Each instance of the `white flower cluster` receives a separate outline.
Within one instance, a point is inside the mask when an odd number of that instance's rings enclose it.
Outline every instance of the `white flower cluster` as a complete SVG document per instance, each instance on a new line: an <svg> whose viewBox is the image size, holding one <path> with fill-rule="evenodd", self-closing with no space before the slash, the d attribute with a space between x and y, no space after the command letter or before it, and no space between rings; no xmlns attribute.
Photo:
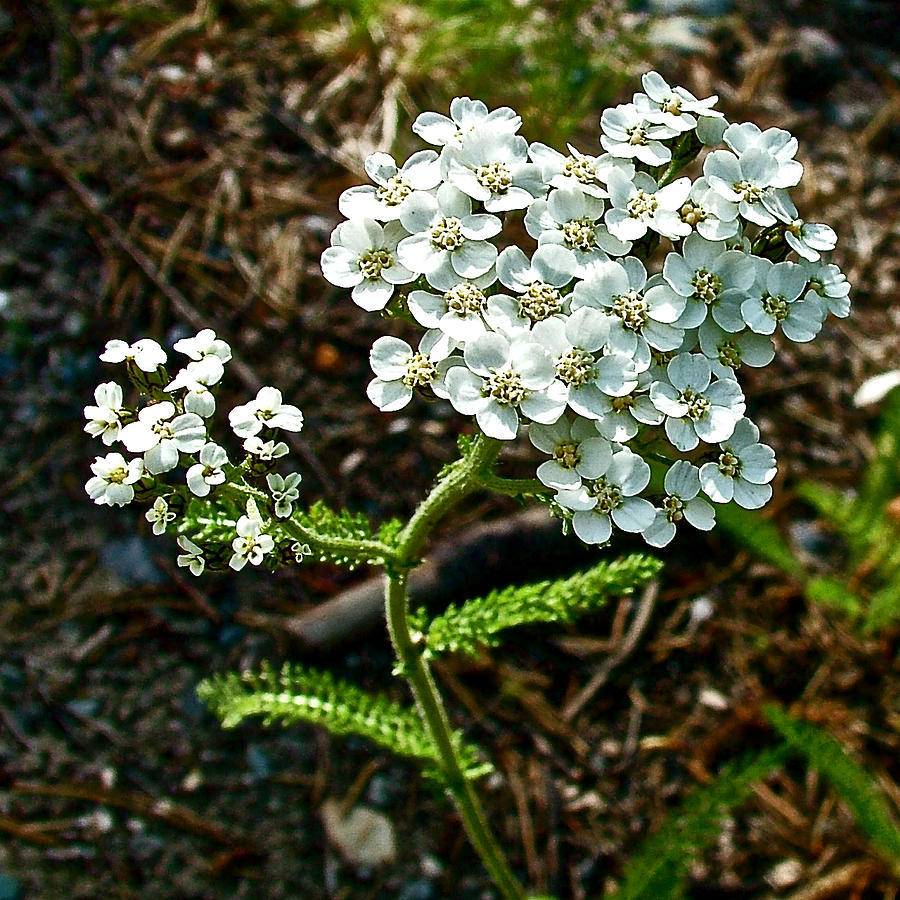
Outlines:
<svg viewBox="0 0 900 900"><path fill-rule="evenodd" d="M682 519L703 530L714 525L714 502L758 508L770 498L776 459L748 417L737 375L741 366L762 367L774 358L776 334L801 343L816 337L828 313L849 314L849 285L837 267L820 259L837 241L831 227L802 221L787 191L802 177L795 138L782 129L727 123L712 97L700 100L651 71L632 101L602 113L601 155L591 156L569 145L567 154L518 135L522 119L510 108L489 109L479 100L455 98L448 117L430 111L417 117L412 130L436 149L421 150L400 166L387 153L376 153L365 162L374 185L349 188L338 201L343 216L321 258L322 273L364 309L406 314L426 330L417 348L390 335L376 339L369 358L375 375L367 394L382 411L400 410L416 391L447 400L491 438L512 440L526 424L532 443L550 457L537 472L583 541L605 543L613 527L641 534L654 547L669 543ZM667 460L668 467L651 490L650 458ZM703 153L700 178L675 177ZM517 245L522 226L533 241L529 253ZM661 264L651 259L664 240Z"/></svg>
<svg viewBox="0 0 900 900"><path fill-rule="evenodd" d="M281 392L273 387L262 387L254 400L231 410L228 417L234 436L243 440L244 460L232 466L226 449L210 438L208 424L216 409L214 391L232 354L230 347L207 328L194 337L176 341L174 349L189 358L187 364L171 378L166 371L167 354L157 342L145 338L130 345L122 340L109 340L100 360L128 364L128 375L148 402L138 410L125 405L123 388L113 381L99 385L94 392L95 404L84 408L85 430L108 446L120 443L131 458L115 451L96 458L85 490L98 505L123 506L138 498L153 501L145 516L155 534L162 535L177 518L175 508L182 510L194 498L207 498L215 489L226 484L239 485L240 510L227 543L231 555L221 560L237 571L249 563L258 565L276 549L271 523L291 515L292 503L298 499L301 476L296 473L283 477L270 471L273 460L288 453L287 444L277 440L279 430L297 432L303 427L303 415L297 407L283 402ZM223 540L220 535L206 547L180 533L178 563L198 576ZM291 555L300 562L310 549L289 544ZM173 485L162 477L180 471L182 480ZM262 503L269 513L268 519L259 510Z"/></svg>

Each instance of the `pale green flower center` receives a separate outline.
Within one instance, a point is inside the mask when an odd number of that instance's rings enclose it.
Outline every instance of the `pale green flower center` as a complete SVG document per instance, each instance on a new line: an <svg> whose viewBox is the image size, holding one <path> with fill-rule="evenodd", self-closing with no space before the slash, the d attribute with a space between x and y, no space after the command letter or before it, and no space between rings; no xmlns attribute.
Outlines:
<svg viewBox="0 0 900 900"><path fill-rule="evenodd" d="M699 421L707 412L711 405L709 400L702 395L689 388L679 394L679 399L688 406L684 416L694 422Z"/></svg>
<svg viewBox="0 0 900 900"><path fill-rule="evenodd" d="M564 173L566 176L573 177L583 184L599 184L599 181L590 161L587 157L579 156L574 157L570 156L566 160L564 168Z"/></svg>
<svg viewBox="0 0 900 900"><path fill-rule="evenodd" d="M587 483L587 490L589 495L598 500L594 511L607 514L621 506L623 501L621 490L618 485L609 483L602 475L599 479Z"/></svg>
<svg viewBox="0 0 900 900"><path fill-rule="evenodd" d="M401 380L404 385L411 388L430 384L437 375L437 368L422 352L415 352L406 363L406 373Z"/></svg>
<svg viewBox="0 0 900 900"><path fill-rule="evenodd" d="M727 340L717 346L717 353L719 362L723 365L733 369L739 368L742 360L742 353L738 345L733 340Z"/></svg>
<svg viewBox="0 0 900 900"><path fill-rule="evenodd" d="M625 131L628 136L628 143L632 145L645 145L647 142L647 135L642 126L638 125L626 127Z"/></svg>
<svg viewBox="0 0 900 900"><path fill-rule="evenodd" d="M517 406L526 398L527 392L518 373L510 370L492 370L486 379L482 392L484 396L491 396L500 406Z"/></svg>
<svg viewBox="0 0 900 900"><path fill-rule="evenodd" d="M667 365L673 359L676 354L676 351L662 351L651 347L651 358L653 365L663 367Z"/></svg>
<svg viewBox="0 0 900 900"><path fill-rule="evenodd" d="M544 282L536 281L530 284L525 292L519 296L519 308L520 314L530 319L534 322L541 321L561 311L562 307L561 296L558 290Z"/></svg>
<svg viewBox="0 0 900 900"><path fill-rule="evenodd" d="M614 296L612 300L612 312L620 318L625 328L634 331L640 331L646 324L648 320L648 310L647 303L638 292L632 289L628 293Z"/></svg>
<svg viewBox="0 0 900 900"><path fill-rule="evenodd" d="M592 354L579 348L573 347L556 361L556 370L559 377L565 384L579 387L593 380L596 374L595 362Z"/></svg>
<svg viewBox="0 0 900 900"><path fill-rule="evenodd" d="M788 231L798 238L802 238L802 229L804 223L802 219L796 219L786 226L785 230Z"/></svg>
<svg viewBox="0 0 900 900"><path fill-rule="evenodd" d="M597 244L594 222L586 218L570 220L562 225L561 229L566 245L575 249L588 252L596 248Z"/></svg>
<svg viewBox="0 0 900 900"><path fill-rule="evenodd" d="M568 469L573 469L581 462L580 447L578 443L570 441L561 443L554 448L553 455L553 459L562 467Z"/></svg>
<svg viewBox="0 0 900 900"><path fill-rule="evenodd" d="M746 180L742 180L733 184L733 188L741 197L745 202L752 203L758 201L762 195L763 191Z"/></svg>
<svg viewBox="0 0 900 900"><path fill-rule="evenodd" d="M685 502L678 497L673 495L668 495L662 502L662 507L665 515L668 521L673 524L680 521L684 518L684 514Z"/></svg>
<svg viewBox="0 0 900 900"><path fill-rule="evenodd" d="M681 115L681 98L675 96L671 96L662 102L660 106L661 111L675 115Z"/></svg>
<svg viewBox="0 0 900 900"><path fill-rule="evenodd" d="M174 433L171 422L164 420L162 421L156 422L151 426L151 430L158 435L160 441L174 438Z"/></svg>
<svg viewBox="0 0 900 900"><path fill-rule="evenodd" d="M430 236L432 244L437 250L453 251L462 246L465 240L461 230L461 221L455 217L444 217L432 227Z"/></svg>
<svg viewBox="0 0 900 900"><path fill-rule="evenodd" d="M694 291L693 298L702 302L708 305L713 305L718 301L723 289L723 283L721 279L717 274L710 272L705 269L700 269L695 272L690 283Z"/></svg>
<svg viewBox="0 0 900 900"><path fill-rule="evenodd" d="M107 483L113 484L111 483L121 484L125 482L128 476L128 472L126 468L122 467L115 468L117 469L112 470L103 476Z"/></svg>
<svg viewBox="0 0 900 900"><path fill-rule="evenodd" d="M721 474L733 478L739 476L741 469L741 462L739 458L730 451L726 450L719 455L717 462L718 468Z"/></svg>
<svg viewBox="0 0 900 900"><path fill-rule="evenodd" d="M462 282L443 295L444 300L448 311L462 318L470 314L478 314L483 310L486 299L483 292L472 284Z"/></svg>
<svg viewBox="0 0 900 900"><path fill-rule="evenodd" d="M376 280L380 278L383 269L391 267L394 263L391 253L386 249L382 248L374 249L374 248L365 252L360 258L358 263L360 271L365 279L370 280Z"/></svg>
<svg viewBox="0 0 900 900"><path fill-rule="evenodd" d="M412 188L402 180L398 174L388 179L386 184L376 189L376 197L390 207L398 205L412 192Z"/></svg>
<svg viewBox="0 0 900 900"><path fill-rule="evenodd" d="M626 209L629 215L634 218L639 218L645 215L650 215L654 214L658 207L658 201L654 195L643 190L639 189L634 197L630 199L626 205Z"/></svg>
<svg viewBox="0 0 900 900"><path fill-rule="evenodd" d="M788 316L788 300L782 295L773 295L765 294L762 299L762 307L766 314L778 321L782 321Z"/></svg>
<svg viewBox="0 0 900 900"><path fill-rule="evenodd" d="M707 218L707 214L702 207L688 200L681 208L679 212L679 217L686 223L694 227Z"/></svg>
<svg viewBox="0 0 900 900"><path fill-rule="evenodd" d="M476 180L485 188L495 194L505 194L512 184L512 177L507 166L498 162L493 162L475 169Z"/></svg>
<svg viewBox="0 0 900 900"><path fill-rule="evenodd" d="M623 413L634 407L635 403L634 397L631 394L619 397L615 397L610 400L610 404L614 413L619 414Z"/></svg>

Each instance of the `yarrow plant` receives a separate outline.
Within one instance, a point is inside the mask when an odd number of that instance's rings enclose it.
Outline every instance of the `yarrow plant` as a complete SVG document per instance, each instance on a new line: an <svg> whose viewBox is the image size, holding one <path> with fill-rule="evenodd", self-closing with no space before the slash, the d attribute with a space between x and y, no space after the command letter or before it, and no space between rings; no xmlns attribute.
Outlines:
<svg viewBox="0 0 900 900"><path fill-rule="evenodd" d="M230 723L253 711L273 718L314 720L339 732L356 731L421 760L454 799L469 836L505 898L525 896L488 827L473 783L486 766L449 724L428 660L444 648L437 621L411 626L406 583L437 520L464 497L481 489L537 499L584 543L605 545L618 529L662 548L684 527L711 530L717 504L762 507L772 495L776 458L750 417L740 381L742 366L765 366L783 341L814 340L828 316L849 314L849 286L837 267L823 259L837 239L829 226L804 222L789 195L802 176L795 138L782 129L727 122L713 98L699 99L650 72L632 101L602 113L599 155L568 146L565 153L519 135L522 119L512 110L457 97L446 116L429 111L417 117L412 130L429 145L401 164L382 152L365 161L373 185L349 188L337 202L344 216L321 259L322 275L364 310L406 320L423 330L415 345L389 334L372 346L368 397L383 412L395 412L420 395L474 418L474 433L410 520L373 529L360 517L301 502L301 474L275 471L288 450L282 433L301 431L304 416L271 385L228 413L230 439L211 433L216 391L232 352L209 328L174 345L185 365L170 375L166 351L152 340L110 341L100 359L124 365L142 405L128 405L121 385L111 381L98 386L84 429L112 450L95 460L86 490L97 504L146 503L153 533L177 535L179 564L197 575L208 569L289 566L310 558L385 568L387 621L401 673L410 683L419 717L376 704L394 724L376 728L370 711L355 717L348 699L340 722L296 697L316 688L342 696L333 680L287 672L206 683L204 697ZM529 608L489 597L461 607L484 644L507 624L569 617L583 596L574 582L568 598ZM534 478L507 479L495 471L503 447L524 433L538 456ZM605 569L591 596L631 588L656 570L641 557L626 584Z"/></svg>

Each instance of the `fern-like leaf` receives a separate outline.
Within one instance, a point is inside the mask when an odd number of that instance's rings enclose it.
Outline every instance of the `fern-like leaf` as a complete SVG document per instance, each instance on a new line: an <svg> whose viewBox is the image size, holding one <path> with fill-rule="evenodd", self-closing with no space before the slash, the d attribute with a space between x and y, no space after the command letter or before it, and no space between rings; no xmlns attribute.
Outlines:
<svg viewBox="0 0 900 900"><path fill-rule="evenodd" d="M791 716L777 706L768 706L763 710L769 721L795 752L802 756L834 787L853 814L861 829L866 833L872 846L893 868L900 876L900 830L892 815L886 799L874 779L865 769L852 759L835 738L820 728Z"/></svg>
<svg viewBox="0 0 900 900"><path fill-rule="evenodd" d="M780 746L728 763L712 783L693 791L685 800L679 810L671 815L656 832L646 839L627 863L623 883L613 900L676 900L684 895L684 887L693 858L718 836L724 819L749 796L753 784L765 778L780 766L786 753L786 747Z"/></svg>
<svg viewBox="0 0 900 900"><path fill-rule="evenodd" d="M335 735L360 735L399 755L415 759L424 765L428 774L439 778L440 759L416 709L399 704L382 695L369 693L324 671L286 663L279 672L265 663L259 672L231 673L215 676L202 682L197 689L198 696L221 721L225 728L232 728L249 716L260 716L267 727L276 723L287 725L300 721L324 727ZM458 733L453 737L467 777L474 778L489 773L492 769L475 746L464 742Z"/></svg>
<svg viewBox="0 0 900 900"><path fill-rule="evenodd" d="M588 570L566 579L545 581L494 591L483 597L470 600L460 606L451 605L428 625L424 610L419 611L414 620L420 631L427 631L426 647L431 655L452 652L474 655L483 647L496 646L500 643L499 632L516 626L546 622L568 623L587 613L601 608L609 598L626 595L649 582L659 571L662 564L654 558L641 554L634 554L616 561L601 563Z"/></svg>
<svg viewBox="0 0 900 900"><path fill-rule="evenodd" d="M364 515L343 510L336 512L320 501L316 501L308 510L296 510L290 521L306 532L313 551L313 556L324 562L332 562L351 569L360 564L384 565L390 555L391 543L400 530L402 523L394 519L382 525L376 533Z"/></svg>

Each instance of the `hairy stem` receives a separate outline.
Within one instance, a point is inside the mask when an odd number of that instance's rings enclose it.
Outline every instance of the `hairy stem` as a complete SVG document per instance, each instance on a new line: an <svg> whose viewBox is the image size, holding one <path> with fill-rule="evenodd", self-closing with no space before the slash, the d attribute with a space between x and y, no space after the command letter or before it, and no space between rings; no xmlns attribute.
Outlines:
<svg viewBox="0 0 900 900"><path fill-rule="evenodd" d="M505 900L524 900L524 894L489 826L483 807L471 781L466 777L452 738L452 729L432 672L422 654L421 640L410 632L407 587L407 569L417 565L425 541L439 519L463 497L481 488L481 479L496 458L501 444L480 434L466 455L451 467L423 502L398 538L395 557L396 565L388 567L385 592L387 625L399 661L401 674L408 680L424 722L433 740L447 788L457 808L468 836Z"/></svg>

